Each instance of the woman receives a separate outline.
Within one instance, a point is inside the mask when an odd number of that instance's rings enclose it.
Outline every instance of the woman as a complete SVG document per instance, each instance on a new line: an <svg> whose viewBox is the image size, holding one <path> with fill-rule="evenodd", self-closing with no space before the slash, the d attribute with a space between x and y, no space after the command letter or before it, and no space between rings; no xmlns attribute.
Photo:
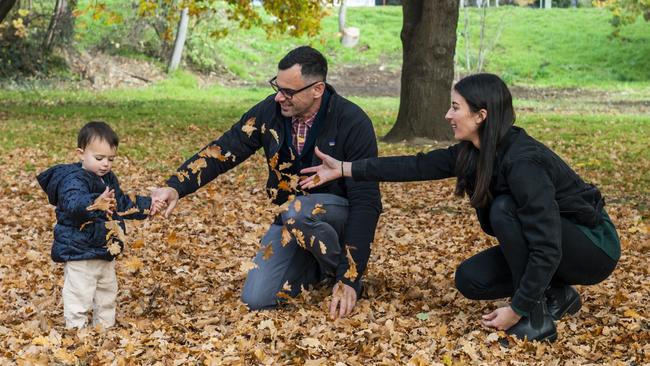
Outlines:
<svg viewBox="0 0 650 366"><path fill-rule="evenodd" d="M608 277L614 269L620 256L620 244L615 228L604 209L604 202L597 188L584 182L564 161L548 148L528 135L523 129L513 126L515 119L511 94L502 80L493 74L475 74L460 80L451 91L451 107L445 117L454 131L454 138L460 142L450 147L410 156L373 158L352 162L342 162L316 151L323 165L302 170L302 173L316 173L300 183L303 188L311 188L344 176L359 180L403 182L457 177L456 195L468 196L483 230L498 239L499 245L480 252L459 265L455 276L456 287L466 297L472 299L492 299L511 297L510 305L482 316L485 325L531 340L555 340L557 336L554 322L567 313L576 313L581 306L580 296L571 285L587 285L599 283Z"/></svg>

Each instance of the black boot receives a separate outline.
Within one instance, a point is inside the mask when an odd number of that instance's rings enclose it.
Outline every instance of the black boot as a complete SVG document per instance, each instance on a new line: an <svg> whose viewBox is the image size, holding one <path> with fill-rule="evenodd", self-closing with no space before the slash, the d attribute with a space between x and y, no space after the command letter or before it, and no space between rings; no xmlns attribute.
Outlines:
<svg viewBox="0 0 650 366"><path fill-rule="evenodd" d="M560 320L566 313L573 314L578 312L582 305L580 296L575 288L568 285L560 287L551 287L546 292L546 300L549 314L556 320Z"/></svg>
<svg viewBox="0 0 650 366"><path fill-rule="evenodd" d="M545 301L540 301L530 313L530 317L522 317L519 322L507 330L506 333L510 335L515 335L518 339L523 339L527 338L530 341L541 341L548 340L552 342L557 339L557 331L553 319L550 315L547 310Z"/></svg>

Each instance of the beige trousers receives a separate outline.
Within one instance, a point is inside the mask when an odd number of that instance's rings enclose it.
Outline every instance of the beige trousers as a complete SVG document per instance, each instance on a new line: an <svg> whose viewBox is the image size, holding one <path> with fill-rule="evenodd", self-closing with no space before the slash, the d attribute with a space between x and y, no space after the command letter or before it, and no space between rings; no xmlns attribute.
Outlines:
<svg viewBox="0 0 650 366"><path fill-rule="evenodd" d="M95 259L66 262L64 268L64 282L62 294L64 307L64 316L66 323L66 328L82 328L86 326L88 321L87 313L91 308L93 312L93 326L100 325L106 328L113 326L115 322L117 288L117 279L115 269L115 260L111 261Z"/></svg>

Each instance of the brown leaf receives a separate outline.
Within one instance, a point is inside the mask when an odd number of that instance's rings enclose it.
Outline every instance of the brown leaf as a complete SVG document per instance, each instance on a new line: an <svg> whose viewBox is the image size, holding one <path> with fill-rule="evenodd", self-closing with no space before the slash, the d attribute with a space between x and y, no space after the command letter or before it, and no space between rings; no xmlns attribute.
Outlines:
<svg viewBox="0 0 650 366"><path fill-rule="evenodd" d="M322 204L316 204L313 210L312 211L312 215L317 215L323 213L323 214L327 212L326 211L322 206Z"/></svg>
<svg viewBox="0 0 650 366"><path fill-rule="evenodd" d="M179 182L182 182L186 180L184 179L189 179L189 172L187 171L177 171L173 174L179 179Z"/></svg>
<svg viewBox="0 0 650 366"><path fill-rule="evenodd" d="M108 243L107 247L108 251L111 255L116 256L121 253L121 249L120 245L116 242L114 241L112 241Z"/></svg>
<svg viewBox="0 0 650 366"><path fill-rule="evenodd" d="M274 138L278 144L280 143L278 133L273 129L269 128L269 131ZM294 160L293 158L290 160Z"/></svg>
<svg viewBox="0 0 650 366"><path fill-rule="evenodd" d="M267 244L264 250L263 258L265 261L269 259L274 253L273 252L272 244L270 241L269 244Z"/></svg>
<svg viewBox="0 0 650 366"><path fill-rule="evenodd" d="M294 203L294 208L296 212L300 212L301 208L301 201L299 200L295 200Z"/></svg>
<svg viewBox="0 0 650 366"><path fill-rule="evenodd" d="M346 256L348 260L349 267L345 274L344 273L344 277L352 281L355 281L358 275L357 270L356 263L351 255L349 248L349 246L346 246Z"/></svg>
<svg viewBox="0 0 650 366"><path fill-rule="evenodd" d="M282 239L281 243L284 248L290 242L292 238L290 233L289 232L286 227L283 226L282 231Z"/></svg>
<svg viewBox="0 0 650 366"><path fill-rule="evenodd" d="M299 230L295 228L294 227L291 231L291 234L295 237L298 244L299 245L303 248L306 248L304 237L303 233Z"/></svg>
<svg viewBox="0 0 650 366"><path fill-rule="evenodd" d="M253 132L258 129L255 126L254 128L255 121L255 117L252 117L248 119L242 127L242 131L246 133L249 136L247 137L251 137Z"/></svg>
<svg viewBox="0 0 650 366"><path fill-rule="evenodd" d="M133 207L123 212L120 212L116 213L120 216L124 216L129 215L136 213L139 213L140 211L138 207L136 206Z"/></svg>
<svg viewBox="0 0 650 366"><path fill-rule="evenodd" d="M86 222L85 222L81 224L79 231L82 231L84 228L86 226L93 223L93 221L91 220Z"/></svg>
<svg viewBox="0 0 650 366"><path fill-rule="evenodd" d="M110 220L112 221L107 221L105 222L105 226L108 231L106 237L107 242L111 238L115 237L121 241L121 242L125 243L127 242L126 237L122 228L119 224L119 222L115 220Z"/></svg>
<svg viewBox="0 0 650 366"><path fill-rule="evenodd" d="M227 161L232 155L229 151L224 155L222 152L221 147L217 145L210 145L201 151L198 155L199 157L208 158L212 158L216 159L220 161ZM233 155L233 160L234 160L234 156Z"/></svg>
<svg viewBox="0 0 650 366"><path fill-rule="evenodd" d="M110 211L114 209L116 202L114 198L107 198L102 196L98 196L95 200L94 203L87 207L86 210L89 211L99 210L102 211Z"/></svg>
<svg viewBox="0 0 650 366"><path fill-rule="evenodd" d="M327 251L327 248L325 244L321 241L319 241L320 248L321 254L325 255ZM346 274L347 276L347 271Z"/></svg>

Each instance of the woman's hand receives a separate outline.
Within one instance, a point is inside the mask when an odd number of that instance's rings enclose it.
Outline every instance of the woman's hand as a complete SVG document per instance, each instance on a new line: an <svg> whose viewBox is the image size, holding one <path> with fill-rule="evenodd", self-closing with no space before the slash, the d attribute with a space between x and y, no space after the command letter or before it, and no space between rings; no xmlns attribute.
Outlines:
<svg viewBox="0 0 650 366"><path fill-rule="evenodd" d="M322 160L322 164L317 166L307 168L300 170L300 174L317 173L301 181L300 184L302 189L310 189L322 185L322 184L339 178L343 176L342 171L342 164L350 165L350 163L344 163L328 155L323 153L316 146L315 151L316 156Z"/></svg>
<svg viewBox="0 0 650 366"><path fill-rule="evenodd" d="M483 324L489 327L498 329L499 330L507 330L518 322L521 318L521 316L514 312L514 311L510 306L506 306L497 309L488 314L482 316L483 320Z"/></svg>

